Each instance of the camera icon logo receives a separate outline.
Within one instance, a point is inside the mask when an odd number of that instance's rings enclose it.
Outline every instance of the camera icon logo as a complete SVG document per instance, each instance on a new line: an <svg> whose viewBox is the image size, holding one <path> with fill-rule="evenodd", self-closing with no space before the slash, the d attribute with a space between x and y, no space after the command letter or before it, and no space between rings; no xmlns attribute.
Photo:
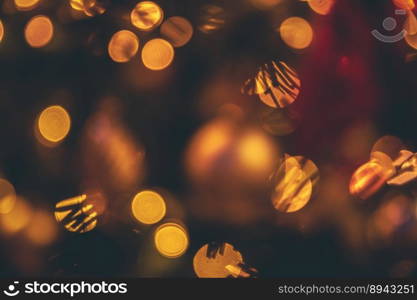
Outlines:
<svg viewBox="0 0 417 300"><path fill-rule="evenodd" d="M404 28L401 32L391 36L382 34L376 29L375 29L370 32L375 38L382 42L387 43L395 43L401 40L406 36L407 32ZM394 18L390 17L386 17L388 18L385 18L382 24L384 29L387 31L393 31L397 26L397 22ZM402 9L397 9L395 12L396 15L406 15L406 10Z"/></svg>
<svg viewBox="0 0 417 300"><path fill-rule="evenodd" d="M3 291L5 295L12 297L13 297L19 294L20 292L16 287L19 283L18 281L14 281L14 283L9 285L7 289Z"/></svg>

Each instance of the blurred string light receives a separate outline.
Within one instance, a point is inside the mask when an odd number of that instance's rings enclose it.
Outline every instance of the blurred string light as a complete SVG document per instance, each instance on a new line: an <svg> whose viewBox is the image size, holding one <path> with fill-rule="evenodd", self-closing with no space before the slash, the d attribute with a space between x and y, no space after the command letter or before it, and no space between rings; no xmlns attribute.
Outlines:
<svg viewBox="0 0 417 300"><path fill-rule="evenodd" d="M193 27L190 22L186 19L178 16L174 16L167 19L161 26L160 31L162 36L167 40L175 47L181 47L188 43L192 37L193 33Z"/></svg>
<svg viewBox="0 0 417 300"><path fill-rule="evenodd" d="M308 47L311 43L314 35L313 30L309 22L302 18L298 17L290 17L282 22L279 28L279 32L282 39L289 47L296 49L304 49Z"/></svg>
<svg viewBox="0 0 417 300"><path fill-rule="evenodd" d="M16 194L14 186L11 183L5 179L0 178L0 214L8 214L13 208L16 202Z"/></svg>
<svg viewBox="0 0 417 300"><path fill-rule="evenodd" d="M136 194L131 204L131 207L133 215L138 221L144 224L154 224L158 222L165 216L166 212L166 206L164 198L161 195L154 191L149 190L145 190L140 192Z"/></svg>
<svg viewBox="0 0 417 300"><path fill-rule="evenodd" d="M68 134L70 130L71 126L71 121L70 117L68 113L63 107L56 105L48 107L42 111L37 120L37 128L39 132L41 138L45 140L51 145L55 145L63 140ZM42 143L42 139L38 141Z"/></svg>
<svg viewBox="0 0 417 300"><path fill-rule="evenodd" d="M198 30L206 34L211 34L219 30L224 27L226 20L226 16L224 8L217 5L209 4L203 6L201 10L200 20Z"/></svg>
<svg viewBox="0 0 417 300"><path fill-rule="evenodd" d="M14 0L15 5L18 10L25 11L31 10L37 7L40 2L40 0Z"/></svg>
<svg viewBox="0 0 417 300"><path fill-rule="evenodd" d="M143 63L148 69L156 71L165 69L171 64L174 58L174 49L171 44L167 41L161 38L157 38L149 41L145 44L142 50L142 55L141 55Z"/></svg>
<svg viewBox="0 0 417 300"><path fill-rule="evenodd" d="M294 157L286 155L284 161L272 177L272 181L274 185L274 189L271 197L274 208L281 212L290 213L295 212L303 208L310 200L313 194L313 189L317 187L319 176L319 172L317 167L312 161L299 156Z"/></svg>
<svg viewBox="0 0 417 300"><path fill-rule="evenodd" d="M194 256L193 261L193 266L195 274L200 278L206 278L247 277L252 277L258 272L254 269L248 267L244 264L242 254L238 251L229 243L220 243L214 242L209 244L206 244L199 249Z"/></svg>
<svg viewBox="0 0 417 300"><path fill-rule="evenodd" d="M55 217L58 222L62 223L67 230L71 232L84 233L92 230L96 227L97 223L98 212L95 209L94 204L87 202L87 196L88 195L84 194L79 196L64 200L57 203L55 207Z"/></svg>
<svg viewBox="0 0 417 300"><path fill-rule="evenodd" d="M52 23L48 16L38 15L30 19L25 28L25 38L27 42L30 46L34 48L38 48L46 46L52 39L54 32L54 28Z"/></svg>
<svg viewBox="0 0 417 300"><path fill-rule="evenodd" d="M155 246L158 252L163 256L169 258L177 258L181 256L185 253L187 249L189 244L189 240L188 235L185 229L180 224L170 222L160 225L155 231L154 236L154 240Z"/></svg>
<svg viewBox="0 0 417 300"><path fill-rule="evenodd" d="M2 21L0 19L0 43L3 39L5 34L5 31L4 26Z"/></svg>
<svg viewBox="0 0 417 300"><path fill-rule="evenodd" d="M139 2L131 12L130 16L132 25L143 31L150 31L154 29L159 26L162 22L164 17L164 13L161 7L155 3L151 1L142 1L144 2Z"/></svg>
<svg viewBox="0 0 417 300"><path fill-rule="evenodd" d="M316 13L322 15L326 15L330 13L334 5L336 0L300 0L302 1L306 1L311 9Z"/></svg>
<svg viewBox="0 0 417 300"><path fill-rule="evenodd" d="M137 36L133 32L126 30L122 30L115 33L112 37L108 45L108 51L109 55L113 61L121 63L128 62L137 52L139 48L139 40Z"/></svg>
<svg viewBox="0 0 417 300"><path fill-rule="evenodd" d="M33 212L32 208L27 201L20 197L17 197L15 203L10 211L5 214L0 215L0 229L3 233L8 234L14 234L24 229L29 223L31 219Z"/></svg>
<svg viewBox="0 0 417 300"><path fill-rule="evenodd" d="M283 108L294 102L297 98L300 92L301 82L295 70L288 66L285 62L279 61L277 62L273 61L263 65L259 68L255 78L249 79L243 84L242 92L249 95L255 94L259 96L260 100L267 105L274 108Z"/></svg>

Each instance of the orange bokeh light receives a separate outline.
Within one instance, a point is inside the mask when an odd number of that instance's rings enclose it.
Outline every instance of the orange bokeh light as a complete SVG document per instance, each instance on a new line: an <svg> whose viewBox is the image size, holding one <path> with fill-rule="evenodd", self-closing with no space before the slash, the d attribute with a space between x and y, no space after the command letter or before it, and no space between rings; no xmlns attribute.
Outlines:
<svg viewBox="0 0 417 300"><path fill-rule="evenodd" d="M109 43L108 48L108 52L113 61L121 63L127 62L137 53L139 46L139 40L137 36L133 32L126 30L122 30L115 33L112 37Z"/></svg>
<svg viewBox="0 0 417 300"><path fill-rule="evenodd" d="M148 69L153 70L162 70L168 67L172 62L174 58L174 50L171 44L167 41L163 39L157 38L147 42L144 46L142 50L142 59L143 63Z"/></svg>
<svg viewBox="0 0 417 300"><path fill-rule="evenodd" d="M152 30L161 24L164 16L163 10L155 3L151 1L142 1L144 2L139 2L131 12L131 21L134 26L143 31L150 31Z"/></svg>
<svg viewBox="0 0 417 300"><path fill-rule="evenodd" d="M27 24L25 28L25 38L27 42L31 47L38 48L46 46L50 42L52 38L54 33L54 29L53 25L51 21L47 16L39 15L32 18Z"/></svg>
<svg viewBox="0 0 417 300"><path fill-rule="evenodd" d="M311 26L305 19L298 17L290 17L283 22L280 27L279 30L282 40L290 47L296 49L303 49L308 47L311 43L313 39L313 34L314 36L313 30Z"/></svg>

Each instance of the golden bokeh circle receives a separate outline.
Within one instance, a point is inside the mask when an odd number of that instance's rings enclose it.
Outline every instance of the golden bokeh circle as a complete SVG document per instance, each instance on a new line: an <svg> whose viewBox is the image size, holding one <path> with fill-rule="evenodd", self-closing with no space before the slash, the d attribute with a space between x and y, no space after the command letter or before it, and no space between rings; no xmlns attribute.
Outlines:
<svg viewBox="0 0 417 300"><path fill-rule="evenodd" d="M144 2L139 2L131 12L130 16L132 24L139 29L143 31L151 31L162 23L164 15L162 8L155 3L151 1L142 1Z"/></svg>
<svg viewBox="0 0 417 300"><path fill-rule="evenodd" d="M122 30L115 33L112 37L109 43L108 47L108 51L109 55L113 61L121 63L129 61L137 52L139 48L139 40L137 36L132 32L128 30Z"/></svg>
<svg viewBox="0 0 417 300"><path fill-rule="evenodd" d="M290 47L296 49L303 49L309 46L312 42L314 33L312 28L308 21L302 18L298 17L291 17L283 21L279 29L282 40Z"/></svg>
<svg viewBox="0 0 417 300"><path fill-rule="evenodd" d="M167 41L161 38L157 38L149 41L145 44L142 50L142 59L143 63L148 69L157 71L158 70L162 70L168 67L172 62L174 58L174 49L171 44Z"/></svg>
<svg viewBox="0 0 417 300"><path fill-rule="evenodd" d="M188 236L186 231L183 227L176 223L165 223L157 228L154 235L154 240L155 246L158 252L163 256L169 258L175 258L179 257L184 254L188 247L189 243Z"/></svg>
<svg viewBox="0 0 417 300"><path fill-rule="evenodd" d="M38 128L40 133L43 138L50 142L56 143L62 141L66 137L70 130L71 124L71 120L69 115L67 111L63 107L56 105L45 108L41 113L38 120Z"/></svg>
<svg viewBox="0 0 417 300"><path fill-rule="evenodd" d="M16 200L16 195L15 190L12 184L6 180L0 178L0 214L6 214L10 212L13 208L15 204Z"/></svg>
<svg viewBox="0 0 417 300"><path fill-rule="evenodd" d="M147 191L142 191L135 195L131 205L133 215L136 219L142 223L147 224L154 224L158 222L165 216L166 212L166 205L164 200L162 196L156 192L149 190L145 190Z"/></svg>
<svg viewBox="0 0 417 300"><path fill-rule="evenodd" d="M235 250L233 246L228 243L224 243L223 245L219 245L219 248L215 249L212 254L209 250L209 246L210 245L206 244L197 251L193 259L193 265L194 271L199 278L223 278L227 277L231 275L227 267L230 266L236 266L239 264L243 263L243 259L242 255L239 251Z"/></svg>
<svg viewBox="0 0 417 300"><path fill-rule="evenodd" d="M174 47L181 47L188 43L192 37L193 33L193 27L190 22L186 19L178 16L174 16L167 19L162 25L160 30L162 36L168 40Z"/></svg>
<svg viewBox="0 0 417 300"><path fill-rule="evenodd" d="M313 194L313 190L317 184L319 177L319 172L317 166L310 160L308 160L300 156L287 156L279 168L277 173L275 176L276 183L271 198L273 205L278 212L291 213L301 210L309 202Z"/></svg>
<svg viewBox="0 0 417 300"><path fill-rule="evenodd" d="M38 15L29 20L25 28L25 38L27 42L31 47L38 48L46 46L51 40L53 36L54 32L54 28L52 23L50 19L46 16Z"/></svg>

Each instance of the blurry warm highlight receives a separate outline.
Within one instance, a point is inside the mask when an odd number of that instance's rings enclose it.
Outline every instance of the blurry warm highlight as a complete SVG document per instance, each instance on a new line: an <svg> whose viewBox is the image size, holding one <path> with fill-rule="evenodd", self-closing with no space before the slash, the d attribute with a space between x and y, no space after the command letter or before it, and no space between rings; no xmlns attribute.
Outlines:
<svg viewBox="0 0 417 300"><path fill-rule="evenodd" d="M284 62L280 61L272 61L259 67L258 71L255 77L247 80L243 85L242 92L251 95L256 94L262 102L271 107L276 108L283 108L288 106L296 100L300 92L301 82L296 71Z"/></svg>
<svg viewBox="0 0 417 300"><path fill-rule="evenodd" d="M12 210L5 214L0 216L0 225L1 230L6 234L12 234L16 233L20 231L26 227L30 221L33 213L30 205L22 198L18 197L15 204L13 206Z"/></svg>
<svg viewBox="0 0 417 300"><path fill-rule="evenodd" d="M0 20L0 42L3 40L5 31L4 28L3 22Z"/></svg>
<svg viewBox="0 0 417 300"><path fill-rule="evenodd" d="M172 63L174 56L174 50L171 44L167 41L163 39L158 38L149 41L145 44L142 50L142 59L143 63L148 69L153 70L162 70L168 67Z"/></svg>
<svg viewBox="0 0 417 300"><path fill-rule="evenodd" d="M26 10L30 10L34 8L39 4L40 0L14 0L16 8L19 10L25 11Z"/></svg>
<svg viewBox="0 0 417 300"><path fill-rule="evenodd" d="M414 0L393 0L393 3L399 8L407 10L411 10L415 8L415 4Z"/></svg>
<svg viewBox="0 0 417 300"><path fill-rule="evenodd" d="M175 17L171 17L164 22L161 27L161 35L171 43L175 47L179 47L183 46L189 42L193 34L193 28L190 22L186 19L178 16L173 16Z"/></svg>
<svg viewBox="0 0 417 300"><path fill-rule="evenodd" d="M38 126L39 132L44 139L52 143L57 143L61 141L66 137L70 130L71 124L71 120L69 115L67 111L63 107L55 105L47 108L42 111L38 119Z"/></svg>
<svg viewBox="0 0 417 300"><path fill-rule="evenodd" d="M178 224L174 223L165 223L157 228L154 235L154 240L156 248L161 255L170 258L175 258L179 257L183 255L187 249L189 244L188 236L186 231L183 227Z"/></svg>
<svg viewBox="0 0 417 300"><path fill-rule="evenodd" d="M155 3L151 1L144 1L138 3L132 11L130 15L132 24L139 29L145 31L149 31L160 25L163 19L164 15L163 10Z"/></svg>
<svg viewBox="0 0 417 300"><path fill-rule="evenodd" d="M0 178L0 214L6 214L10 212L13 208L15 204L16 200L16 195L15 190L12 184L6 180Z"/></svg>
<svg viewBox="0 0 417 300"><path fill-rule="evenodd" d="M133 214L136 219L140 222L146 224L153 224L158 222L165 216L166 210L166 206L165 201L161 195L154 191L146 190L147 191L142 191L135 195L131 205Z"/></svg>
<svg viewBox="0 0 417 300"><path fill-rule="evenodd" d="M51 40L54 34L54 30L53 25L50 19L45 16L39 15L32 18L27 24L25 30L25 38L27 42L31 47L38 48L46 46Z"/></svg>
<svg viewBox="0 0 417 300"><path fill-rule="evenodd" d="M290 17L283 22L280 27L279 30L282 39L289 47L296 49L303 49L309 46L313 39L313 30L310 24L305 19L298 17Z"/></svg>
<svg viewBox="0 0 417 300"><path fill-rule="evenodd" d="M308 203L311 198L313 193L313 189L317 184L319 176L318 169L315 164L311 161L299 156L294 157L286 156L286 157L273 179L276 183L272 195L272 202L275 208L279 211L287 213L295 212L303 208Z"/></svg>
<svg viewBox="0 0 417 300"><path fill-rule="evenodd" d="M73 232L84 233L90 231L96 227L97 223L97 218L98 214L95 209L94 204L87 201L87 196L88 195L84 194L79 196L64 200L57 203L55 207L55 217L57 221L63 224L68 231Z"/></svg>
<svg viewBox="0 0 417 300"><path fill-rule="evenodd" d="M122 30L115 33L112 37L109 43L108 48L108 52L113 61L121 63L129 61L137 52L139 47L139 40L136 35L132 32L127 30Z"/></svg>
<svg viewBox="0 0 417 300"><path fill-rule="evenodd" d="M318 14L322 15L326 15L329 14L333 6L334 6L335 0L306 0L311 9Z"/></svg>
<svg viewBox="0 0 417 300"><path fill-rule="evenodd" d="M227 243L212 243L210 244L206 244L197 251L193 259L193 265L194 271L199 278L224 278L234 274L238 265L243 263L243 259L242 255L239 251L235 250L231 244Z"/></svg>
<svg viewBox="0 0 417 300"><path fill-rule="evenodd" d="M56 224L54 220L53 216L45 211L39 210L33 214L33 216L25 231L26 236L33 244L41 246L45 246L50 244L56 239L58 232Z"/></svg>

